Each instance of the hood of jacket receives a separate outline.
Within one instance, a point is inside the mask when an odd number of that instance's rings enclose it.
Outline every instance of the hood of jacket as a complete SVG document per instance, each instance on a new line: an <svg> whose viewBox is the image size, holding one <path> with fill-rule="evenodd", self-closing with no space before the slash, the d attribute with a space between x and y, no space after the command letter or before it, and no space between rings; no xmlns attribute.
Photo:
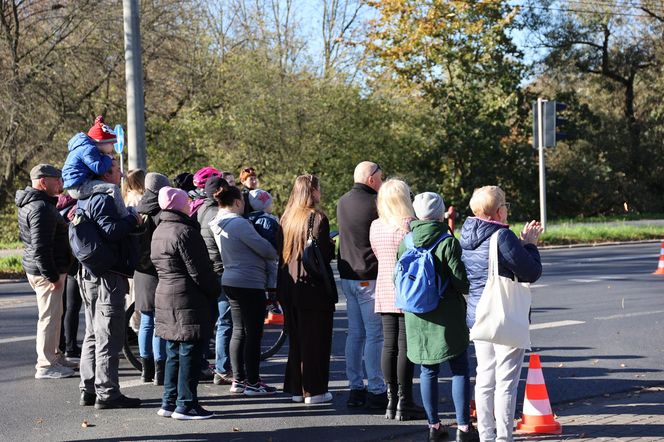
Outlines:
<svg viewBox="0 0 664 442"><path fill-rule="evenodd" d="M68 151L71 152L82 146L93 146L96 150L96 146L93 140L84 133L83 132L79 132L70 139L68 143Z"/></svg>
<svg viewBox="0 0 664 442"><path fill-rule="evenodd" d="M437 240L445 233L449 231L447 224L440 221L420 220L416 220L411 223L411 227L413 239L413 244L417 247L428 247Z"/></svg>
<svg viewBox="0 0 664 442"><path fill-rule="evenodd" d="M223 208L220 208L216 216L213 220L208 223L214 235L220 235L229 223L236 219L244 219L244 217L240 215Z"/></svg>
<svg viewBox="0 0 664 442"><path fill-rule="evenodd" d="M158 198L158 194L157 194L147 189L141 198L141 199L136 207L136 211L142 214L146 214L151 216L155 216L161 209L159 205Z"/></svg>
<svg viewBox="0 0 664 442"><path fill-rule="evenodd" d="M161 211L159 221L160 219L160 224L166 222L173 222L185 224L189 225L193 227L200 231L200 226L196 220L181 212L176 210L165 209Z"/></svg>
<svg viewBox="0 0 664 442"><path fill-rule="evenodd" d="M32 202L37 201L44 201L51 204L55 205L57 202L57 197L53 197L49 196L46 192L28 186L23 190L18 190L16 193L15 200L16 206L20 208Z"/></svg>
<svg viewBox="0 0 664 442"><path fill-rule="evenodd" d="M493 221L484 220L476 217L468 217L464 223L462 229L460 243L463 250L475 250L481 245L494 233L498 230L508 227L508 225Z"/></svg>

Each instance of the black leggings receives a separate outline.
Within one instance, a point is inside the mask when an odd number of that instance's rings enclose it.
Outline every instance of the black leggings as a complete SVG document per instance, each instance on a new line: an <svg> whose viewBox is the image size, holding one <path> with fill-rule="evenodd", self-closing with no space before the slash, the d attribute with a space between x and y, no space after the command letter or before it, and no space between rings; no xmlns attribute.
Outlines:
<svg viewBox="0 0 664 442"><path fill-rule="evenodd" d="M405 323L404 315L395 313L381 313L384 339L381 361L381 365L385 378L385 382L394 386L398 383L406 388L411 388L414 370L414 364L407 357L407 347Z"/></svg>
<svg viewBox="0 0 664 442"><path fill-rule="evenodd" d="M63 299L63 309L64 313L62 319L62 326L59 346L61 351L73 352L78 349L77 339L79 323L79 316L82 304L82 298L79 289L78 283L75 276L66 275L65 288Z"/></svg>
<svg viewBox="0 0 664 442"><path fill-rule="evenodd" d="M234 379L238 381L245 381L251 384L259 382L259 368L266 300L265 295L265 290L224 286L223 288L229 300L233 327L232 335L229 347L232 368Z"/></svg>

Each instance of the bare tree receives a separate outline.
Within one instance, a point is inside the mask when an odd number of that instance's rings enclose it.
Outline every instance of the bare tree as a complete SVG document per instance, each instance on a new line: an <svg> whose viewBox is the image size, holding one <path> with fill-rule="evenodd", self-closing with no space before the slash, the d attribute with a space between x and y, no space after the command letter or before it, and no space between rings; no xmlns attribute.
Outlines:
<svg viewBox="0 0 664 442"><path fill-rule="evenodd" d="M359 65L358 60L359 51L355 49L360 32L361 13L364 5L363 1L353 0L320 0L322 11L323 66L322 66L324 78L331 78L336 72L352 68L351 71L358 69ZM355 76L353 71L350 76Z"/></svg>

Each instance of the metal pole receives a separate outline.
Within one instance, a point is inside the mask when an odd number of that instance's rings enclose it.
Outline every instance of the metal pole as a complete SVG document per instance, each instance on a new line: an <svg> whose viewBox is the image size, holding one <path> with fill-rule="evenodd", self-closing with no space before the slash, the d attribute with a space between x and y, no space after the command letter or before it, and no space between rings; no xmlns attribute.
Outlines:
<svg viewBox="0 0 664 442"><path fill-rule="evenodd" d="M545 231L547 223L546 200L546 184L545 167L544 144L544 127L543 104L546 100L538 98L537 102L538 126L538 137L539 159L539 186L540 208L540 221L543 228Z"/></svg>
<svg viewBox="0 0 664 442"><path fill-rule="evenodd" d="M140 168L145 170L147 165L145 147L144 101L143 92L143 79L141 49L139 7L138 0L123 0L125 59L126 89L128 169Z"/></svg>

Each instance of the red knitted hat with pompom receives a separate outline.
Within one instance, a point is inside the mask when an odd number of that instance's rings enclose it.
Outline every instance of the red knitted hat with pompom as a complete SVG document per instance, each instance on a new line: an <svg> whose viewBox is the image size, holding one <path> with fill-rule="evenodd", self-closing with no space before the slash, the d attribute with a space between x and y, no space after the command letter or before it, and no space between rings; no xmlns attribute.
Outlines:
<svg viewBox="0 0 664 442"><path fill-rule="evenodd" d="M103 116L100 115L96 117L94 125L91 127L87 133L87 135L95 141L104 143L109 142L116 142L116 135L112 128L104 123Z"/></svg>

